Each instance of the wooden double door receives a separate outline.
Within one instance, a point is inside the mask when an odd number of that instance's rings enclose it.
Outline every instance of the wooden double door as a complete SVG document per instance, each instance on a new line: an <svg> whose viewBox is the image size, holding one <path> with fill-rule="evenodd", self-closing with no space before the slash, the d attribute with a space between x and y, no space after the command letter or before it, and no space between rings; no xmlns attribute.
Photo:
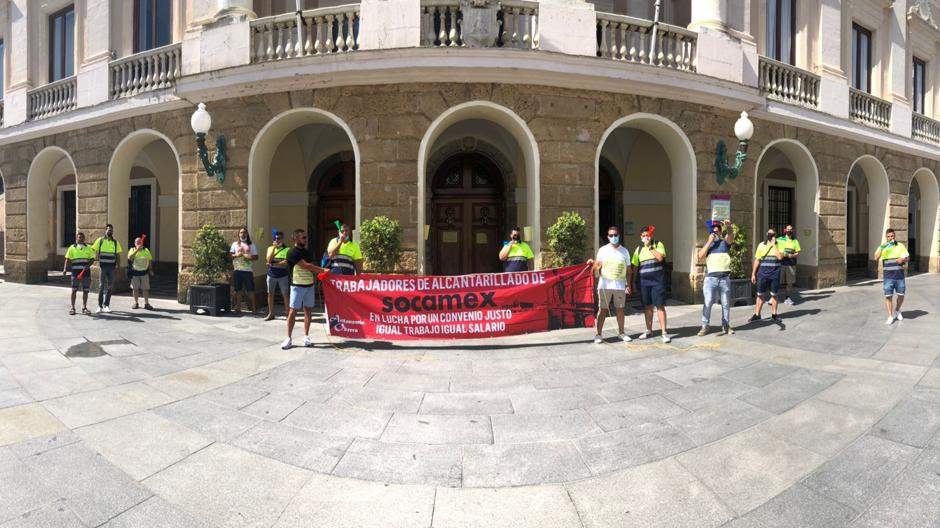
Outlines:
<svg viewBox="0 0 940 528"><path fill-rule="evenodd" d="M340 161L328 168L317 182L310 182L314 186L309 190L316 192L316 200L308 210L308 247L314 257L318 258L326 251L329 241L336 237L338 233L335 225L336 220L354 226L355 220L355 168L354 161ZM286 240L289 245L291 233L286 233Z"/></svg>
<svg viewBox="0 0 940 528"><path fill-rule="evenodd" d="M432 272L436 275L461 275L473 273L488 273L502 271L498 255L506 234L503 178L497 166L481 154L467 153L454 156L444 162L432 180L431 234L432 248Z"/></svg>

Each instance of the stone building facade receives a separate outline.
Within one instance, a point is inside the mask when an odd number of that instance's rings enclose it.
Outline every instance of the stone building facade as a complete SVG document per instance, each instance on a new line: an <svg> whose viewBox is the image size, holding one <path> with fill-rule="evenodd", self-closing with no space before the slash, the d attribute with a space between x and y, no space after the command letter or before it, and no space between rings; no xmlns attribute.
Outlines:
<svg viewBox="0 0 940 528"><path fill-rule="evenodd" d="M700 288L703 269L693 255L704 238L713 198L730 196L732 217L756 244L759 233L784 217L796 225L804 248L798 275L801 286L820 287L846 283L854 253L869 274L878 274L871 254L889 225L906 241L909 224L917 227L916 264L919 271L940 271L938 220L940 148L910 130L898 132L894 119L904 119L904 98L893 99L892 123L883 127L833 110L824 88L795 104L762 80L746 80L752 43L706 25L707 9L692 2L690 27L697 27L697 49L687 62L654 65L608 60L593 38L619 19L590 12L585 24L583 5L540 4L540 46L545 49L402 49L397 46L270 60L255 55L267 26L232 5L234 13L186 27L181 75L173 84L37 119L29 119L0 128L0 171L5 185L6 277L13 281L42 282L61 262L63 192L75 191L75 228L93 235L112 222L120 239L129 237L141 220L156 234L157 258L178 271L178 299L185 303L194 233L206 223L220 227L231 239L242 225L259 234L258 247L270 242L269 229L309 228L322 235L335 215L352 224L383 214L399 221L404 229L403 273L485 272L508 228L523 225L542 262L546 260L546 229L565 211L578 211L590 226L585 256L595 250L609 221L626 228L626 246L638 244L639 226L652 222L668 248L674 298L692 301ZM206 175L198 156L189 117L200 100L212 114L212 134L225 134L229 158L224 183ZM720 140L734 146L734 123L746 109L755 129L741 174L720 184L716 171L716 146ZM552 22L559 13L573 14L590 31L590 54L581 40L549 52L551 37L572 31ZM236 34L252 48L245 64L230 64L199 49ZM715 63L720 46L731 46L742 58L741 72ZM359 42L366 46L369 14L380 8L364 2L359 13ZM146 185L152 220L136 208L133 190ZM470 254L463 268L449 268L460 250ZM789 198L784 207L767 197L774 192ZM395 9L424 10L402 1ZM718 10L729 26L735 17ZM317 8L304 14L316 21ZM195 48L199 60L184 55ZM908 206L915 195L916 215ZM478 254L493 256L481 264ZM832 13L820 12L822 24Z"/></svg>

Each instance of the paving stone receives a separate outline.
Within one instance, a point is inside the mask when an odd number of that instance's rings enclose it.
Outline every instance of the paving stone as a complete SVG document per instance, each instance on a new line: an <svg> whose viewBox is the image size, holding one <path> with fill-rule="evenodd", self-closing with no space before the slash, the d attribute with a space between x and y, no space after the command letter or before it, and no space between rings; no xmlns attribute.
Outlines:
<svg viewBox="0 0 940 528"><path fill-rule="evenodd" d="M675 383L686 386L693 385L722 375L739 367L738 365L732 362L720 362L715 359L707 359L705 360L659 372L658 375Z"/></svg>
<svg viewBox="0 0 940 528"><path fill-rule="evenodd" d="M44 402L44 406L70 428L80 427L153 408L171 402L173 398L143 383L137 382L68 396Z"/></svg>
<svg viewBox="0 0 940 528"><path fill-rule="evenodd" d="M511 414L514 410L509 396L505 394L493 393L426 393L419 409L419 413L424 414L484 415Z"/></svg>
<svg viewBox="0 0 940 528"><path fill-rule="evenodd" d="M909 398L902 401L874 426L872 434L886 439L916 447L925 447L940 429L940 402L916 398Z"/></svg>
<svg viewBox="0 0 940 528"><path fill-rule="evenodd" d="M65 425L38 403L33 403L0 409L0 446L17 443L22 441L57 433L66 429Z"/></svg>
<svg viewBox="0 0 940 528"><path fill-rule="evenodd" d="M72 363L67 358L54 349L48 349L42 350L38 345L27 350L32 350L32 351L0 356L0 360L12 375L22 374L26 374L49 370L72 367ZM11 344L4 342L4 348L7 348Z"/></svg>
<svg viewBox="0 0 940 528"><path fill-rule="evenodd" d="M873 504L852 526L866 528L885 527L908 528L935 528L940 517L940 501L935 500L940 494L940 449L931 448L924 451L908 470L881 495L874 499Z"/></svg>
<svg viewBox="0 0 940 528"><path fill-rule="evenodd" d="M518 392L512 393L511 398L515 414L546 414L575 409L581 409L606 403L608 402L592 390L586 387L572 387L566 388L540 390L529 392Z"/></svg>
<svg viewBox="0 0 940 528"><path fill-rule="evenodd" d="M795 444L827 457L831 457L843 449L856 439L868 431L878 417L874 412L839 405L816 399L809 399L790 410L769 420L758 428L790 443Z"/></svg>
<svg viewBox="0 0 940 528"><path fill-rule="evenodd" d="M0 523L0 528L86 528L86 525L65 505L65 501L58 500L55 502L49 503L38 509L27 512L6 522ZM6 518L0 516L0 520Z"/></svg>
<svg viewBox="0 0 940 528"><path fill-rule="evenodd" d="M659 357L647 357L631 360L621 363L604 367L603 371L605 376L612 380L622 380L635 378L645 374L657 373L676 368L676 358L667 356Z"/></svg>
<svg viewBox="0 0 940 528"><path fill-rule="evenodd" d="M338 438L277 423L262 421L235 439L231 444L244 449L292 465L324 473L328 473L332 471L350 443L350 439Z"/></svg>
<svg viewBox="0 0 940 528"><path fill-rule="evenodd" d="M57 498L52 491L45 486L41 479L29 471L26 465L20 462L8 452L4 453L0 452L0 457L4 457L5 461L0 466L0 481L2 485L0 496L0 522L22 515L37 509Z"/></svg>
<svg viewBox="0 0 940 528"><path fill-rule="evenodd" d="M688 411L663 397L659 395L652 395L621 402L611 403L592 407L586 410L599 426L606 431L611 431L636 426L643 423L659 421L688 412Z"/></svg>
<svg viewBox="0 0 940 528"><path fill-rule="evenodd" d="M281 515L274 528L314 527L319 528L386 528L390 527L411 528L426 528L430 526L434 504L435 489L431 487L386 484L314 474Z"/></svg>
<svg viewBox="0 0 940 528"><path fill-rule="evenodd" d="M679 415L669 419L669 423L677 427L697 445L703 445L741 431L761 422L774 415L741 401L731 399L699 408L692 413Z"/></svg>
<svg viewBox="0 0 940 528"><path fill-rule="evenodd" d="M493 444L493 429L489 416L474 416L434 415L424 414L420 415L396 413L392 417L381 437L381 441L392 442L431 444Z"/></svg>
<svg viewBox="0 0 940 528"><path fill-rule="evenodd" d="M921 453L918 449L891 441L871 436L864 436L829 461L815 473L804 480L806 486L841 503L863 512L876 496L882 493L893 479Z"/></svg>
<svg viewBox="0 0 940 528"><path fill-rule="evenodd" d="M594 368L590 369L578 368L576 369L568 368L556 370L534 372L528 373L528 378L534 387L541 390L575 387L583 386L588 387L610 381L601 369Z"/></svg>
<svg viewBox="0 0 940 528"><path fill-rule="evenodd" d="M332 399L337 400L347 405L364 409L394 412L417 413L424 394L420 392L389 390L366 387L347 387L341 389L333 395Z"/></svg>
<svg viewBox="0 0 940 528"><path fill-rule="evenodd" d="M20 385L9 371L9 370L4 367L0 366L0 391L5 391L20 388Z"/></svg>
<svg viewBox="0 0 940 528"><path fill-rule="evenodd" d="M610 402L617 402L641 397L680 388L680 385L654 374L646 374L629 379L597 385L592 387L595 392Z"/></svg>
<svg viewBox="0 0 940 528"><path fill-rule="evenodd" d="M799 370L791 374L769 384L759 391L755 391L738 397L743 401L772 413L779 414L810 398L843 378L841 374L812 370Z"/></svg>
<svg viewBox="0 0 940 528"><path fill-rule="evenodd" d="M211 440L185 427L151 412L142 412L78 429L76 433L84 440L87 446L102 454L105 458L135 479L139 481L173 464L210 444Z"/></svg>
<svg viewBox="0 0 940 528"><path fill-rule="evenodd" d="M199 394L224 386L241 379L241 375L206 367L195 367L147 380L147 384L177 399L187 398Z"/></svg>
<svg viewBox="0 0 940 528"><path fill-rule="evenodd" d="M823 391L818 395L819 399L851 407L870 410L880 413L885 412L892 408L911 390L910 386L891 379L868 376L849 376Z"/></svg>
<svg viewBox="0 0 940 528"><path fill-rule="evenodd" d="M663 396L686 409L693 411L712 405L719 405L724 402L754 391L753 387L732 381L722 377L717 377L693 385L662 393Z"/></svg>
<svg viewBox="0 0 940 528"><path fill-rule="evenodd" d="M438 489L435 502L433 527L496 528L578 528L582 527L578 514L565 489L560 486L539 486L537 487L489 489Z"/></svg>
<svg viewBox="0 0 940 528"><path fill-rule="evenodd" d="M460 487L462 483L462 447L458 446L379 442L373 440L355 439L332 472L337 476L392 483L452 487Z"/></svg>
<svg viewBox="0 0 940 528"><path fill-rule="evenodd" d="M336 404L324 404L308 402L297 409L284 419L283 423L304 429L343 438L361 437L366 438L378 438L385 429L392 415L386 412L361 410Z"/></svg>
<svg viewBox="0 0 940 528"><path fill-rule="evenodd" d="M367 383L378 373L378 369L366 368L357 368L347 367L341 369L332 376L326 379L324 383L354 386L362 387Z"/></svg>
<svg viewBox="0 0 940 528"><path fill-rule="evenodd" d="M26 458L24 462L34 474L40 476L44 483L53 493L52 497L65 499L64 504L86 524L96 526L105 522L122 512L150 497L151 493L95 452L81 444L73 444Z"/></svg>
<svg viewBox="0 0 940 528"><path fill-rule="evenodd" d="M189 428L213 440L220 441L228 441L238 436L258 423L261 419L256 417L220 406L203 399L195 397L170 404L153 410L156 414Z"/></svg>
<svg viewBox="0 0 940 528"><path fill-rule="evenodd" d="M492 416L493 439L496 444L507 444L575 439L602 432L587 413L583 410L578 409L550 414L520 414Z"/></svg>
<svg viewBox="0 0 940 528"><path fill-rule="evenodd" d="M171 505L159 497L154 496L142 503L126 511L108 522L103 528L137 528L146 526L148 528L211 528L211 525L200 520Z"/></svg>
<svg viewBox="0 0 940 528"><path fill-rule="evenodd" d="M448 392L450 383L450 377L443 375L431 375L401 374L393 372L389 372L379 371L365 386L369 388L388 389L402 391L435 392L439 393Z"/></svg>
<svg viewBox="0 0 940 528"><path fill-rule="evenodd" d="M858 515L856 511L831 499L813 491L799 484L796 484L745 516L755 526L770 528L789 528L793 527L808 528L836 528L845 526Z"/></svg>
<svg viewBox="0 0 940 528"><path fill-rule="evenodd" d="M532 381L528 375L520 373L507 373L507 374L488 376L459 376L452 379L450 385L450 392L457 393L463 393L482 392L487 393L497 392L502 393L511 388L515 390L532 387ZM541 388L554 388L544 384ZM445 392L443 391L432 391L435 392Z"/></svg>
<svg viewBox="0 0 940 528"><path fill-rule="evenodd" d="M598 528L616 526L634 526L648 528L664 528L689 527L706 528L719 526L733 517L733 513L704 485L672 458L593 479L567 485L571 498L577 509L584 528Z"/></svg>
<svg viewBox="0 0 940 528"><path fill-rule="evenodd" d="M23 389L12 389L8 390L0 391L0 408L11 407L31 403L35 400Z"/></svg>
<svg viewBox="0 0 940 528"><path fill-rule="evenodd" d="M65 396L71 394L104 388L104 385L78 367L73 367L20 374L17 377L24 389L36 400L43 400Z"/></svg>
<svg viewBox="0 0 940 528"><path fill-rule="evenodd" d="M463 447L463 487L495 487L567 482L591 476L590 470L581 459L575 446L570 441L525 444L477 445Z"/></svg>
<svg viewBox="0 0 940 528"><path fill-rule="evenodd" d="M281 421L307 402L305 397L296 393L272 393L241 409L241 412L267 420L274 421Z"/></svg>
<svg viewBox="0 0 940 528"><path fill-rule="evenodd" d="M216 443L144 481L147 486L171 505L205 522L222 527L264 527L271 526L291 500L304 485L312 474L308 471L233 447Z"/></svg>
<svg viewBox="0 0 940 528"><path fill-rule="evenodd" d="M57 433L38 437L8 446L7 449L21 459L53 449L78 442L83 440L71 430L65 429Z"/></svg>
<svg viewBox="0 0 940 528"><path fill-rule="evenodd" d="M577 439L575 443L584 460L594 475L602 475L613 471L643 464L695 448L695 443L677 427L664 423L644 423L637 426Z"/></svg>
<svg viewBox="0 0 940 528"><path fill-rule="evenodd" d="M245 383L240 382L231 384L207 392L201 395L201 398L232 409L241 409L255 402L268 395L267 392L258 390Z"/></svg>
<svg viewBox="0 0 940 528"><path fill-rule="evenodd" d="M773 382L796 371L796 367L760 361L727 373L724 377L740 383L742 383L756 387L764 387Z"/></svg>
<svg viewBox="0 0 940 528"><path fill-rule="evenodd" d="M763 432L748 430L679 455L675 457L683 466L700 479L737 513L750 511L786 489L824 462L824 458L812 452L785 442Z"/></svg>
<svg viewBox="0 0 940 528"><path fill-rule="evenodd" d="M935 367L928 370L919 383L921 385L929 388L940 389L940 368Z"/></svg>
<svg viewBox="0 0 940 528"><path fill-rule="evenodd" d="M273 393L294 391L306 388L323 382L340 371L340 369L330 365L318 365L293 363L253 377L250 382L252 386L258 390Z"/></svg>

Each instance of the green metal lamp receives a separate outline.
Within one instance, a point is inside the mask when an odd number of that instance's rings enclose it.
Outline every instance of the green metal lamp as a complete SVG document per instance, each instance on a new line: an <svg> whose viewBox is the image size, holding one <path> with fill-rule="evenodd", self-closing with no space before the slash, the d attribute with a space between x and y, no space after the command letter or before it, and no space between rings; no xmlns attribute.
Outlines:
<svg viewBox="0 0 940 528"><path fill-rule="evenodd" d="M193 114L191 118L191 126L196 136L198 154L208 176L215 176L220 184L224 182L226 165L228 158L226 151L226 144L224 135L219 135L216 141L216 151L213 160L210 162L206 144L206 136L211 127L212 122L210 114L206 111L204 103L199 103L197 109Z"/></svg>
<svg viewBox="0 0 940 528"><path fill-rule="evenodd" d="M735 123L734 128L735 135L739 141L739 147L735 157L735 162L732 167L726 162L727 148L723 140L719 140L717 145L716 152L715 166L716 170L716 178L719 185L722 185L727 178L735 179L738 175L747 157L747 149L749 141L753 135L754 129L753 123L748 118L747 111L742 111L741 116Z"/></svg>

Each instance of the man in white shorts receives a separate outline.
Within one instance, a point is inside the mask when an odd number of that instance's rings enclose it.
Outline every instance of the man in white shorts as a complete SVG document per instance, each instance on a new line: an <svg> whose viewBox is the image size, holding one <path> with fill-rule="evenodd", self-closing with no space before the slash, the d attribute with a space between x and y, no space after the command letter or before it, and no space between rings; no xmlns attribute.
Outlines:
<svg viewBox="0 0 940 528"><path fill-rule="evenodd" d="M619 338L624 341L632 341L624 329L624 309L626 302L626 298L630 293L630 285L632 281L633 271L631 264L631 257L629 251L620 244L621 233L619 227L613 226L607 229L608 244L601 247L598 251L596 258L587 261L600 275L598 283L599 308L596 320L596 334L594 338L594 343L599 344L603 342L602 334L604 323L608 313L609 306L612 302L615 308L619 332Z"/></svg>

